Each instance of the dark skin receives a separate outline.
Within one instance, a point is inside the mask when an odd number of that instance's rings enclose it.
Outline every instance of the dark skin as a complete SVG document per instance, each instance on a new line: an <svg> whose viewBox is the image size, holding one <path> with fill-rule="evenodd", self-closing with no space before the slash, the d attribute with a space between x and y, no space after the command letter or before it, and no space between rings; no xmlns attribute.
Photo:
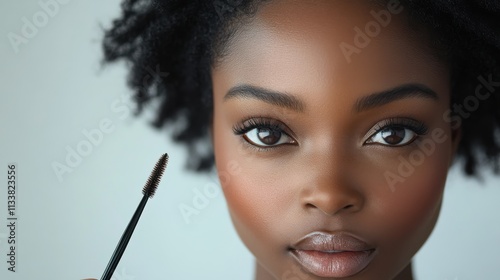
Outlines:
<svg viewBox="0 0 500 280"><path fill-rule="evenodd" d="M255 280L324 279L302 267L290 256L289 246L297 240L312 231L347 232L361 238L375 248L376 256L362 271L343 279L385 279L412 280L411 260L430 235L439 215L447 173L460 140L460 130L452 130L450 124L443 119L443 114L450 106L450 69L428 49L425 35L417 34L408 28L404 12L393 16L391 22L349 63L339 47L343 41L353 45L354 27L362 27L374 20L370 12L383 9L363 1L341 1L327 0L289 1L278 0L262 6L250 22L240 28L228 46L227 55L212 70L214 107L211 131L217 169L232 221L242 241L256 258ZM423 85L435 93L437 97L407 96L357 112L356 105L361 98L409 83ZM436 148L402 180L392 184L386 177L387 173L402 175L398 168L401 158L410 159L418 147L416 143L425 140L432 141ZM266 102L250 94L225 97L231 88L246 85L283 94L301 103L286 107ZM427 132L422 135L403 125L387 127L384 135L380 130L388 119L403 120L411 119L425 126ZM232 129L244 126L250 119L265 123L268 127L254 128L239 136Z"/></svg>
<svg viewBox="0 0 500 280"><path fill-rule="evenodd" d="M375 246L377 255L365 269L344 279L412 279L411 260L432 232L439 214L446 177L460 139L460 131L454 131L441 115L448 109L450 97L449 68L435 57L422 36L408 29L404 13L393 16L392 22L348 63L338 46L343 42L353 43L355 26L362 27L374 19L369 11L382 9L362 1L275 1L261 8L251 22L240 28L228 47L228 54L213 70L214 114L212 132L217 168L233 223L243 242L256 258L256 280L287 279L324 279L302 268L290 255L289 246L299 238L313 231L348 232ZM358 112L354 109L357 101L366 96L410 83L421 84L435 92L436 98L409 96ZM392 186L384 174L399 174L400 157L408 159L417 148L416 141L432 140L436 148L403 180ZM284 107L264 101L248 93L226 97L231 88L247 85L292 96L300 105ZM376 132L390 118L416 120L427 128L426 134L418 135L409 128L391 128L384 134ZM263 122L269 127L254 128L237 136L231 128ZM384 137L393 134L400 136L399 146L394 138Z"/></svg>

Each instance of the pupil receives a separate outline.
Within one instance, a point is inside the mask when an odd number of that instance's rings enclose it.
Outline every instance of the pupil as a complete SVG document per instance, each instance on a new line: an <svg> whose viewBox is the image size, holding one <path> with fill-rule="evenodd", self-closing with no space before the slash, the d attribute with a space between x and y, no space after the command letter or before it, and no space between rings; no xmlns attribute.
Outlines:
<svg viewBox="0 0 500 280"><path fill-rule="evenodd" d="M392 128L388 128L383 130L381 136L382 134L382 137L387 143L395 145L395 144L399 144L405 137L405 129L401 127L394 127Z"/></svg>
<svg viewBox="0 0 500 280"><path fill-rule="evenodd" d="M266 144L267 145L271 145L275 144L280 140L281 136L281 132L267 128L258 128L258 132L257 133L259 140Z"/></svg>

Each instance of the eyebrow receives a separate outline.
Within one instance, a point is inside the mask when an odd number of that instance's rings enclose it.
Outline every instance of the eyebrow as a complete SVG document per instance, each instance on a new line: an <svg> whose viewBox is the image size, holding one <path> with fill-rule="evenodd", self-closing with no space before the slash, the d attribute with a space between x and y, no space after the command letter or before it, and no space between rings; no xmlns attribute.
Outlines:
<svg viewBox="0 0 500 280"><path fill-rule="evenodd" d="M270 104L289 109L299 112L303 112L306 106L303 102L292 95L285 93L270 90L246 84L231 88L224 97L224 101L234 98L251 98L260 100Z"/></svg>
<svg viewBox="0 0 500 280"><path fill-rule="evenodd" d="M363 97L357 100L353 108L354 111L358 113L362 111L387 104L394 101L412 97L425 98L429 98L434 100L438 100L438 96L435 91L424 85L416 83L411 83L398 86L394 88L376 93Z"/></svg>
<svg viewBox="0 0 500 280"><path fill-rule="evenodd" d="M429 98L434 100L438 100L438 95L431 89L423 84L413 83L397 86L397 87L372 94L361 98L356 101L353 110L358 113L362 111L377 107L399 100L412 97L425 98ZM232 87L226 94L223 99L225 101L236 98L248 98L260 100L269 104L293 110L299 112L304 112L306 106L304 102L292 95L283 92L279 92L254 86L247 84Z"/></svg>

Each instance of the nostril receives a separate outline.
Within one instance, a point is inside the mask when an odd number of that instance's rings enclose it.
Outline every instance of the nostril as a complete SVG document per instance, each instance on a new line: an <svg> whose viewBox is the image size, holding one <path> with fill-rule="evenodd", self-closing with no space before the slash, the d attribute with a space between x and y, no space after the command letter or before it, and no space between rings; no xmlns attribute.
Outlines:
<svg viewBox="0 0 500 280"><path fill-rule="evenodd" d="M313 212L318 210L329 216L345 212L347 215L347 212L351 213L356 212L362 209L365 199L363 194L354 188L349 187L338 187L334 185L334 190L331 184L325 184L321 186L313 189L305 189L300 198L300 203L304 210Z"/></svg>
<svg viewBox="0 0 500 280"><path fill-rule="evenodd" d="M348 204L342 207L342 206L339 207L329 203L330 204L321 205L319 204L317 205L313 203L306 203L305 206L306 209L310 209L315 208L328 215L333 215L337 214L341 212L347 211L347 212L351 211L356 208L354 204Z"/></svg>
<svg viewBox="0 0 500 280"><path fill-rule="evenodd" d="M310 203L306 203L305 206L305 208L317 208L314 204Z"/></svg>

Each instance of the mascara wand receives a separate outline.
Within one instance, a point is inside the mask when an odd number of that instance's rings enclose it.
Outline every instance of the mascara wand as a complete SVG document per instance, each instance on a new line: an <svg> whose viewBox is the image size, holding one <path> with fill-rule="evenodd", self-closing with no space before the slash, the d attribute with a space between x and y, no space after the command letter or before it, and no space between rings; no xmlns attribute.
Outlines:
<svg viewBox="0 0 500 280"><path fill-rule="evenodd" d="M148 198L152 198L160 182L161 177L166 167L168 160L168 154L164 153L160 158L156 164L142 191L143 197L122 236L100 280L110 280L123 254L132 235L136 225L147 202Z"/></svg>

